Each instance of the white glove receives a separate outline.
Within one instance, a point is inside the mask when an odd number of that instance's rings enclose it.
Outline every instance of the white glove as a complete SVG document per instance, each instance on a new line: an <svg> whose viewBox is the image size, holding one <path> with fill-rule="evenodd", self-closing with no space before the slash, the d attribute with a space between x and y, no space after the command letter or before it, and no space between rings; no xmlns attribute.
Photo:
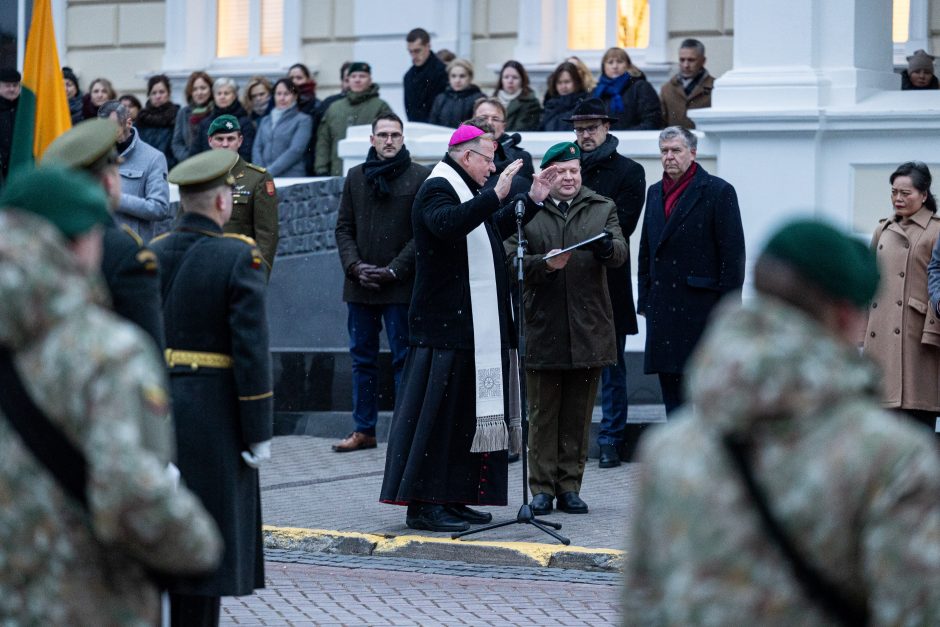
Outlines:
<svg viewBox="0 0 940 627"><path fill-rule="evenodd" d="M172 463L168 463L165 471L167 476L172 483L174 489L177 489L179 485L181 474L177 466L171 462Z"/></svg>
<svg viewBox="0 0 940 627"><path fill-rule="evenodd" d="M241 455L246 464L255 469L259 468L262 462L270 459L271 455L271 440L250 444L249 447L250 451L242 451Z"/></svg>

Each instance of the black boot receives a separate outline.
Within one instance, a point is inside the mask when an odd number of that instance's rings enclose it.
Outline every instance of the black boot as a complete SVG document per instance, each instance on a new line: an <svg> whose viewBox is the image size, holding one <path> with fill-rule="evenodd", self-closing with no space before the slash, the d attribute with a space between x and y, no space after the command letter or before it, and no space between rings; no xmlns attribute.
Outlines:
<svg viewBox="0 0 940 627"><path fill-rule="evenodd" d="M425 530L436 532L456 532L465 531L470 528L470 524L447 511L443 505L427 503L418 503L408 506L408 512L406 516L406 525L412 529Z"/></svg>

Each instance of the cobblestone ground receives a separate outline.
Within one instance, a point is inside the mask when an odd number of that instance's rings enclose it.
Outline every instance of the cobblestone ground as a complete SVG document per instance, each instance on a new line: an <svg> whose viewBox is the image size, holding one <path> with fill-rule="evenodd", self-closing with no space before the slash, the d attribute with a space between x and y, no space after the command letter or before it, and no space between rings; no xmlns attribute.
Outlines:
<svg viewBox="0 0 940 627"><path fill-rule="evenodd" d="M588 573L558 569L487 566L425 560L392 559L300 554L273 551L268 554L266 588L249 597L223 599L222 624L227 625L612 625L619 623L620 576L606 573Z"/></svg>

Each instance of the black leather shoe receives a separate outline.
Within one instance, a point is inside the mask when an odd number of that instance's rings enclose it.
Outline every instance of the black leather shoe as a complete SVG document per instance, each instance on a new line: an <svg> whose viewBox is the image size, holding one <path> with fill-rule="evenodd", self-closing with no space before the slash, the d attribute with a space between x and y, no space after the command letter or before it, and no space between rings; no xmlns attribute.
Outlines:
<svg viewBox="0 0 940 627"><path fill-rule="evenodd" d="M619 466L621 462L619 455L615 446L611 445L600 445L599 468L610 468Z"/></svg>
<svg viewBox="0 0 940 627"><path fill-rule="evenodd" d="M557 497L557 506L560 511L572 514L588 514L588 506L579 496L577 492L572 491L563 493Z"/></svg>
<svg viewBox="0 0 940 627"><path fill-rule="evenodd" d="M457 532L469 530L470 524L446 511L444 505L430 504L423 504L414 510L409 507L409 513L406 517L406 525L412 529L425 530L436 532Z"/></svg>
<svg viewBox="0 0 940 627"><path fill-rule="evenodd" d="M530 503L530 508L534 516L551 514L553 506L553 496L546 493L537 493L532 499Z"/></svg>
<svg viewBox="0 0 940 627"><path fill-rule="evenodd" d="M485 524L492 521L492 514L472 509L464 504L452 504L444 507L447 513L471 524Z"/></svg>

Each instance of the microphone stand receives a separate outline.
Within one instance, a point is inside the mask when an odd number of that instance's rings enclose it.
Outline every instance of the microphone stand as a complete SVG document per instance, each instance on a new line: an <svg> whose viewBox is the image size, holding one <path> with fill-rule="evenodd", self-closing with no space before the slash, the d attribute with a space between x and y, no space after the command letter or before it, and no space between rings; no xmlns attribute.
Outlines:
<svg viewBox="0 0 940 627"><path fill-rule="evenodd" d="M517 271L516 306L516 318L520 389L520 402L522 437L521 447L522 477L522 504L515 519L488 524L465 531L452 534L453 539L515 524L529 524L552 536L564 545L570 545L570 539L555 532L562 528L561 524L535 517L529 504L527 480L528 476L527 453L528 431L527 402L524 360L525 350L525 330L523 297L524 291L524 275L523 262L526 243L523 228L523 219L525 212L525 204L523 200L518 200L515 206L515 212L517 231L517 242L515 262Z"/></svg>

